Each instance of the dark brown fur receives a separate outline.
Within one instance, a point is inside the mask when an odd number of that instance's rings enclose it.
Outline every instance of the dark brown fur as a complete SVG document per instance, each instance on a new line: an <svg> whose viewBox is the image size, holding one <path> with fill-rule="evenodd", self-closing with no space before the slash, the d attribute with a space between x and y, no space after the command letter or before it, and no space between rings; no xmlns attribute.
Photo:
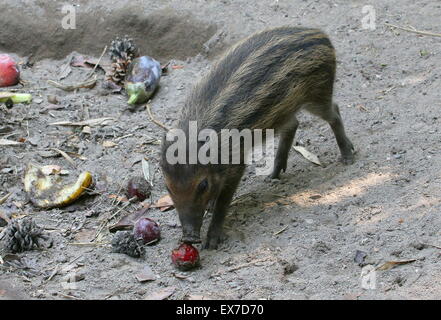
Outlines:
<svg viewBox="0 0 441 320"><path fill-rule="evenodd" d="M298 124L295 114L302 107L326 120L331 126L336 137L344 163L353 162L353 145L346 136L337 105L332 102L333 88L336 66L334 49L328 37L321 30L290 27L282 27L261 32L251 36L232 47L214 66L211 71L195 87L190 94L183 108L178 127L188 132L188 121L197 121L199 130L209 127L219 133L222 128L237 129L275 129L280 137L272 178L278 178L281 170L285 171L288 156ZM206 247L216 248L221 238L223 223L227 210L244 171L244 165L222 165L180 164L170 165L165 158L165 153L170 142L164 140L163 147L162 167L167 187L176 206L183 228L183 240L187 242L198 242L204 213L209 206L212 210L213 214L207 237Z"/></svg>

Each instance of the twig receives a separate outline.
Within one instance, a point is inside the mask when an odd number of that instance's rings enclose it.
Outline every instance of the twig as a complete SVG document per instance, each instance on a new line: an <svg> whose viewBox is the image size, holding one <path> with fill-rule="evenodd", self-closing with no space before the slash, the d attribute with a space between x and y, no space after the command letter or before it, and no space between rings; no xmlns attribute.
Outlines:
<svg viewBox="0 0 441 320"><path fill-rule="evenodd" d="M46 281L46 283L47 283L52 280L55 275L57 275L57 274L59 270L59 266L61 265L57 264L55 268L54 267L53 271Z"/></svg>
<svg viewBox="0 0 441 320"><path fill-rule="evenodd" d="M441 246L439 246L431 244L424 244L427 246L439 249L441 249Z"/></svg>
<svg viewBox="0 0 441 320"><path fill-rule="evenodd" d="M224 273L236 271L243 268L251 266L257 263L269 261L268 260L271 258L267 257L266 258L258 259L254 260L250 262L241 264L230 268L222 271L220 271L215 274L210 276L211 277L218 276Z"/></svg>
<svg viewBox="0 0 441 320"><path fill-rule="evenodd" d="M95 76L94 78L89 80L89 79L83 82L75 84L71 84L67 85L56 82L52 80L47 80L47 83L57 88L61 89L65 91L74 91L81 88L92 88L95 86L97 79Z"/></svg>
<svg viewBox="0 0 441 320"><path fill-rule="evenodd" d="M165 125L160 122L154 118L152 114L151 109L150 103L147 103L146 105L147 111L151 121L154 123L167 131L171 130Z"/></svg>
<svg viewBox="0 0 441 320"><path fill-rule="evenodd" d="M80 255L78 256L69 262L68 265L70 265L74 263L74 262L78 260L82 257L84 256Z"/></svg>
<svg viewBox="0 0 441 320"><path fill-rule="evenodd" d="M289 227L287 226L285 226L285 227L278 231L274 233L273 232L273 236L275 236L282 233L283 232Z"/></svg>
<svg viewBox="0 0 441 320"><path fill-rule="evenodd" d="M63 292L58 292L58 296L59 295L65 298L77 300L82 300L81 298L74 296L62 293Z"/></svg>
<svg viewBox="0 0 441 320"><path fill-rule="evenodd" d="M414 33L428 36L441 37L441 33L434 33L426 31L421 31L414 28L409 28L393 25L394 24L385 23L385 25L391 27L410 32Z"/></svg>
<svg viewBox="0 0 441 320"><path fill-rule="evenodd" d="M12 193L9 193L7 194L1 198L0 199L0 205L2 204L10 197Z"/></svg>
<svg viewBox="0 0 441 320"><path fill-rule="evenodd" d="M119 209L111 216L106 220L108 221L110 221L114 218L122 211L128 206L132 203L137 199L136 195L135 197L128 199L128 201Z"/></svg>
<svg viewBox="0 0 441 320"><path fill-rule="evenodd" d="M97 62L92 70L87 76L85 79L85 81L89 79L93 74L96 70L101 61L101 60L106 52L108 47L107 48L107 44L104 48L104 49L102 53Z"/></svg>
<svg viewBox="0 0 441 320"><path fill-rule="evenodd" d="M93 242L98 238L102 231L110 221L114 218L122 211L126 208L133 202L138 198L136 196L128 200L128 202L124 203L124 205L108 218L102 222L99 228L91 242Z"/></svg>
<svg viewBox="0 0 441 320"><path fill-rule="evenodd" d="M122 136L114 139L114 141L118 141L129 137L134 136L134 134L129 134Z"/></svg>
<svg viewBox="0 0 441 320"><path fill-rule="evenodd" d="M247 199L252 198L252 193L246 193L248 194L244 194L240 196L233 201L232 201L230 205L231 205L231 206L241 202Z"/></svg>
<svg viewBox="0 0 441 320"><path fill-rule="evenodd" d="M73 243L69 243L69 245L84 246L102 246L108 244L107 242L71 242Z"/></svg>
<svg viewBox="0 0 441 320"><path fill-rule="evenodd" d="M78 168L77 167L75 163L71 157L65 152L59 149L55 148L51 148L51 150L55 151L61 154L74 168Z"/></svg>
<svg viewBox="0 0 441 320"><path fill-rule="evenodd" d="M49 89L51 87L38 87L30 88L25 87L21 88L12 88L7 90L11 92L27 91L32 92L32 91L45 90Z"/></svg>

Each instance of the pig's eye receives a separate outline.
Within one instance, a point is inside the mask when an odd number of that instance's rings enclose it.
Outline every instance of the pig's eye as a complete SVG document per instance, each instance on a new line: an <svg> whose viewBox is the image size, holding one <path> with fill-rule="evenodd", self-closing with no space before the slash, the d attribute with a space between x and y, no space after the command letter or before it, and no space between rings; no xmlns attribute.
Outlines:
<svg viewBox="0 0 441 320"><path fill-rule="evenodd" d="M197 193L200 194L201 194L207 191L208 187L208 181L206 178L200 182L197 188Z"/></svg>

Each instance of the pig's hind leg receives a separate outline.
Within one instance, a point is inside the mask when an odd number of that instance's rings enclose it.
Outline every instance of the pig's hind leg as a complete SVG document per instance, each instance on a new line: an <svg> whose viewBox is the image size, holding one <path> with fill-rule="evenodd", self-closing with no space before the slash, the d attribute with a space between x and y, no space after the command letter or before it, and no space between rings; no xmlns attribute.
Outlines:
<svg viewBox="0 0 441 320"><path fill-rule="evenodd" d="M322 102L307 104L305 107L305 109L314 114L320 117L329 123L337 141L341 153L342 159L343 164L352 164L354 161L354 148L352 143L347 136L345 132L344 125L340 114L338 104L331 102L324 102L320 101Z"/></svg>

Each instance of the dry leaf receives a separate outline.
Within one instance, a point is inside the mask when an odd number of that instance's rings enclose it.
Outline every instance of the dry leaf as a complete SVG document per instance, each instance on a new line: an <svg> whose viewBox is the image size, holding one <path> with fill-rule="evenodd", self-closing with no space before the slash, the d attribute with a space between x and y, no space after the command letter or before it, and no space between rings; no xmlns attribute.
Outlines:
<svg viewBox="0 0 441 320"><path fill-rule="evenodd" d="M176 287L170 287L163 289L153 293L149 295L144 299L146 300L164 300L171 296L176 290Z"/></svg>
<svg viewBox="0 0 441 320"><path fill-rule="evenodd" d="M114 225L109 227L109 231L111 232L115 232L121 230L131 230L133 227L136 221L145 216L149 208L150 207L146 207L139 210L134 213L124 217L118 222Z"/></svg>
<svg viewBox="0 0 441 320"><path fill-rule="evenodd" d="M76 67L85 67L92 68L99 64L98 65L97 68L100 68L106 71L102 65L97 63L100 63L99 62L99 59L91 57L85 57L81 55L78 55L74 56L70 64L71 66Z"/></svg>
<svg viewBox="0 0 441 320"><path fill-rule="evenodd" d="M149 162L144 158L142 158L142 169L144 177L148 183L152 186L152 183L150 175L150 169Z"/></svg>
<svg viewBox="0 0 441 320"><path fill-rule="evenodd" d="M153 207L155 208L159 208L161 211L165 211L170 209L174 207L174 204L170 196L170 195L167 194L159 199Z"/></svg>
<svg viewBox="0 0 441 320"><path fill-rule="evenodd" d="M188 279L189 277L188 275L177 273L173 273L173 276L177 278L177 279L184 280Z"/></svg>
<svg viewBox="0 0 441 320"><path fill-rule="evenodd" d="M304 158L311 162L320 166L322 166L322 165L317 156L314 154L310 152L305 148L301 146L293 146L294 150L295 150L301 154Z"/></svg>
<svg viewBox="0 0 441 320"><path fill-rule="evenodd" d="M361 293L350 293L345 295L344 295L343 299L346 300L356 300L363 294Z"/></svg>
<svg viewBox="0 0 441 320"><path fill-rule="evenodd" d="M126 202L128 201L127 197L123 196L120 196L116 194L112 194L107 197L110 199L115 199L119 202Z"/></svg>
<svg viewBox="0 0 441 320"><path fill-rule="evenodd" d="M117 146L117 144L116 143L112 141L107 140L105 141L104 141L102 145L103 145L103 147L107 148L111 148Z"/></svg>
<svg viewBox="0 0 441 320"><path fill-rule="evenodd" d="M385 271L389 270L397 266L411 263L416 261L416 259L410 259L412 260L396 261L388 261L386 262L382 265L376 268L376 270Z"/></svg>
<svg viewBox="0 0 441 320"><path fill-rule="evenodd" d="M41 171L45 176L50 175L59 174L61 171L61 167L57 165L47 165L42 167L41 166Z"/></svg>
<svg viewBox="0 0 441 320"><path fill-rule="evenodd" d="M97 79L96 77L94 78L80 83L72 84L64 84L56 82L52 80L47 80L47 83L57 88L61 89L65 91L74 91L81 88L89 88L87 89L93 88L96 84Z"/></svg>
<svg viewBox="0 0 441 320"><path fill-rule="evenodd" d="M157 279L156 275L154 274L152 270L149 266L145 266L142 271L141 271L135 275L136 279L140 282L153 281Z"/></svg>
<svg viewBox="0 0 441 320"><path fill-rule="evenodd" d="M0 141L0 146L9 146L20 145L23 143L15 141L7 139L5 139L1 138Z"/></svg>
<svg viewBox="0 0 441 320"><path fill-rule="evenodd" d="M83 161L87 160L88 158L84 156L74 152L67 152L65 153L71 156L79 159Z"/></svg>
<svg viewBox="0 0 441 320"><path fill-rule="evenodd" d="M203 295L198 295L190 294L186 296L186 299L189 300L210 300L209 298Z"/></svg>
<svg viewBox="0 0 441 320"><path fill-rule="evenodd" d="M51 123L48 125L55 126L87 126L104 125L108 124L108 122L116 120L114 118L108 117L104 117L102 118L90 119L82 121L76 122L66 121L62 121Z"/></svg>
<svg viewBox="0 0 441 320"><path fill-rule="evenodd" d="M89 229L85 229L80 231L75 235L74 239L78 242L83 243L85 243L93 241L96 231L97 230Z"/></svg>
<svg viewBox="0 0 441 320"><path fill-rule="evenodd" d="M62 66L61 66L60 70L61 68L58 78L58 80L62 80L66 78L72 71L71 67L70 66L70 61L67 62L67 63Z"/></svg>

